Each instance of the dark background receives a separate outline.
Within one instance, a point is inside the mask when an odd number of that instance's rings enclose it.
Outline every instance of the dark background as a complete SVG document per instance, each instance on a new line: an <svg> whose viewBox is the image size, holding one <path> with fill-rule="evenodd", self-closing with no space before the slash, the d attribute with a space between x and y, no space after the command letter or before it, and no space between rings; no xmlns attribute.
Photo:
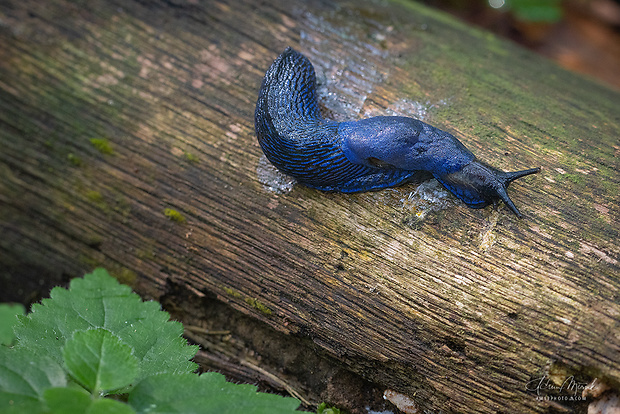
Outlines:
<svg viewBox="0 0 620 414"><path fill-rule="evenodd" d="M522 45L555 61L565 68L594 77L616 89L620 89L620 0L473 0L469 1L449 0L424 0L425 4L445 11L475 25L479 26ZM498 8L493 8L490 4L503 5Z"/></svg>

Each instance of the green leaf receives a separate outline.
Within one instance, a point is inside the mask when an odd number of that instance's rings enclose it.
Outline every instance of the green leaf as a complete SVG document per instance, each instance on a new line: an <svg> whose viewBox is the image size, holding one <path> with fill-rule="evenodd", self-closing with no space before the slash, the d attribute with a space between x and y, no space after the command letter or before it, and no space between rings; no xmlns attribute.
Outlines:
<svg viewBox="0 0 620 414"><path fill-rule="evenodd" d="M50 358L42 355L33 354L24 349L0 347L0 412L4 412L12 406L13 412L42 412L44 407L41 399L46 388L66 386L67 382L65 373L62 367Z"/></svg>
<svg viewBox="0 0 620 414"><path fill-rule="evenodd" d="M2 303L0 306L0 345L10 345L15 338L15 335L13 329L18 322L17 315L25 315L25 309L23 305L19 304L10 304Z"/></svg>
<svg viewBox="0 0 620 414"><path fill-rule="evenodd" d="M136 413L134 409L128 405L122 402L108 398L104 398L95 400L89 409L87 414L134 414Z"/></svg>
<svg viewBox="0 0 620 414"><path fill-rule="evenodd" d="M72 338L67 341L63 351L65 363L71 376L93 394L97 395L103 392L119 389L130 385L138 373L138 360L132 353L132 348L106 329L99 328L85 331L77 331Z"/></svg>
<svg viewBox="0 0 620 414"><path fill-rule="evenodd" d="M337 408L333 407L329 407L326 402L323 402L318 405L316 413L319 414L341 414L341 410Z"/></svg>
<svg viewBox="0 0 620 414"><path fill-rule="evenodd" d="M183 326L177 322L169 321L169 314L160 310L160 305L156 302L144 302L126 286L120 284L103 269L99 268L82 278L72 279L69 290L57 287L52 290L50 299L44 299L41 304L33 305L31 314L19 318L19 322L15 329L19 346L52 358L59 364L63 363L62 350L68 338L72 337L75 332L96 328L103 328L114 334L123 342L133 349L133 355L139 360L139 369L136 382L149 375L162 372L179 373L193 372L196 368L196 364L190 361L197 351L197 346L188 346L186 340L181 337Z"/></svg>
<svg viewBox="0 0 620 414"><path fill-rule="evenodd" d="M86 390L75 388L53 388L47 390L44 395L47 404L52 414L131 414L136 412L130 406L122 402L107 398L93 398Z"/></svg>
<svg viewBox="0 0 620 414"><path fill-rule="evenodd" d="M531 22L542 22L553 23L562 19L562 13L561 0L508 0L507 5L511 8L518 19Z"/></svg>
<svg viewBox="0 0 620 414"><path fill-rule="evenodd" d="M129 404L139 413L204 413L233 414L241 413L248 414L275 414L294 413L300 402L293 398L264 393L258 393L254 385L240 385L226 382L224 375L213 373L206 373L199 376L191 374L162 374L149 377L138 384L129 394Z"/></svg>
<svg viewBox="0 0 620 414"><path fill-rule="evenodd" d="M53 414L76 414L85 413L92 401L92 397L86 390L78 388L50 388L45 391L44 398L47 405Z"/></svg>

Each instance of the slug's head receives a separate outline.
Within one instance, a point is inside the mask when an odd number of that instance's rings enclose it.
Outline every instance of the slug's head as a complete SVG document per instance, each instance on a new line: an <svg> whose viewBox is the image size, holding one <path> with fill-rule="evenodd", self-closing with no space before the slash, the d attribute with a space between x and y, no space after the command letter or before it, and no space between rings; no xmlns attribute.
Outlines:
<svg viewBox="0 0 620 414"><path fill-rule="evenodd" d="M541 168L536 168L514 172L504 172L476 160L474 160L458 171L440 176L436 178L450 191L470 208L481 208L501 200L521 219L521 214L507 194L507 188L512 181L525 176L539 172Z"/></svg>

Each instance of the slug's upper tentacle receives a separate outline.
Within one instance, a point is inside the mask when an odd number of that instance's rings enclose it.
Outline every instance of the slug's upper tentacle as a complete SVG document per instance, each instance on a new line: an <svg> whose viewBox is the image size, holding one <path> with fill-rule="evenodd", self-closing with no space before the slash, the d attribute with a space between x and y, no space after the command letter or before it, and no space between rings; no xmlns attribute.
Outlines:
<svg viewBox="0 0 620 414"><path fill-rule="evenodd" d="M258 140L267 158L279 169L304 184L321 190L351 192L364 191L395 186L408 181L417 171L427 171L433 174L446 188L471 208L481 208L502 199L517 216L521 215L506 193L507 187L513 180L539 171L535 169L509 173L501 171L481 162L454 136L418 120L410 118L381 116L353 122L336 123L322 118L316 99L316 78L314 70L308 58L288 47L274 62L264 77L256 106L255 124Z"/></svg>

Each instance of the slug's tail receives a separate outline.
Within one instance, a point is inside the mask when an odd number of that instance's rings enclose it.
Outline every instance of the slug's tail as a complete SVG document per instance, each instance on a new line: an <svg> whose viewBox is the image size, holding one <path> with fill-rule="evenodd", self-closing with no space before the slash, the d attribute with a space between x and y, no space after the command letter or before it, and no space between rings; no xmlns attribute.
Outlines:
<svg viewBox="0 0 620 414"><path fill-rule="evenodd" d="M520 171L512 172L498 172L497 175L499 179L503 182L502 186L497 188L497 195L506 205L511 211L513 211L518 218L522 218L521 214L509 197L506 191L509 184L513 181L519 178L532 174L540 172L540 167L534 168Z"/></svg>

